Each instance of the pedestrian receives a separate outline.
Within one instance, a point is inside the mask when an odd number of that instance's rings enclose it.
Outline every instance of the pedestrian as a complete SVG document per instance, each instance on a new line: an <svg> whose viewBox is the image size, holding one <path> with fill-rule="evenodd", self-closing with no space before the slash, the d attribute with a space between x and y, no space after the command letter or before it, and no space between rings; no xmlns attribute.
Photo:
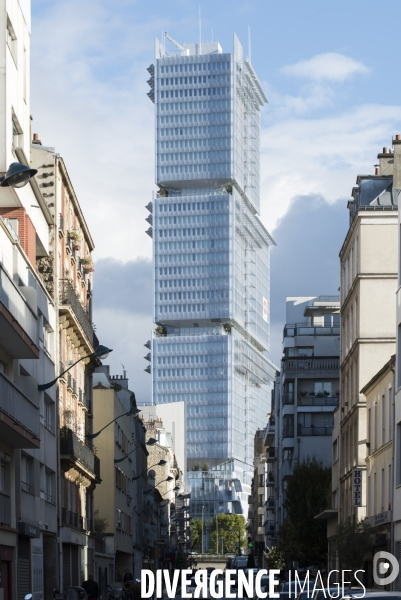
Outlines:
<svg viewBox="0 0 401 600"><path fill-rule="evenodd" d="M123 582L125 583L133 581L133 576L130 572L129 569L126 569L124 573Z"/></svg>
<svg viewBox="0 0 401 600"><path fill-rule="evenodd" d="M99 587L96 581L94 581L94 577L93 574L89 574L89 576L87 580L82 583L82 588L84 589L88 596L88 600L97 600L100 594Z"/></svg>

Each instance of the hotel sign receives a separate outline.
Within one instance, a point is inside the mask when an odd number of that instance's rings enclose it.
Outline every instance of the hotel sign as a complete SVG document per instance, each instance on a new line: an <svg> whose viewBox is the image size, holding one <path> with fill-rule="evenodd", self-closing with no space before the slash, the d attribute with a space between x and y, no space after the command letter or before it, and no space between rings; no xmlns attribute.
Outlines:
<svg viewBox="0 0 401 600"><path fill-rule="evenodd" d="M354 469L353 474L353 505L356 506L362 506L362 470L358 469Z"/></svg>

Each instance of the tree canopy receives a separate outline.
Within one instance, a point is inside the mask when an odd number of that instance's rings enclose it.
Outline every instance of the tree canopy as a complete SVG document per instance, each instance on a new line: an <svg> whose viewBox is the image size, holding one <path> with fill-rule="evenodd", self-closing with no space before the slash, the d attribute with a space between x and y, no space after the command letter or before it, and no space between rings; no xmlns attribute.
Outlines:
<svg viewBox="0 0 401 600"><path fill-rule="evenodd" d="M325 566L327 558L327 533L325 520L318 520L314 517L330 505L331 479L331 469L313 457L305 460L294 467L292 477L289 479L285 493L285 500L283 504L287 514L279 533L280 540L279 547L286 561L298 561L301 566Z"/></svg>

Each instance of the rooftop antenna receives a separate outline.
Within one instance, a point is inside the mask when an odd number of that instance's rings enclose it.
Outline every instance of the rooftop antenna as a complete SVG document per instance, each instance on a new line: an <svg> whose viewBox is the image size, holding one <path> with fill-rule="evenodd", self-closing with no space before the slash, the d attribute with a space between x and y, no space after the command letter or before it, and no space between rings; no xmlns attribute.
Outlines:
<svg viewBox="0 0 401 600"><path fill-rule="evenodd" d="M250 27L248 24L248 58L250 65L251 63L251 34Z"/></svg>
<svg viewBox="0 0 401 600"><path fill-rule="evenodd" d="M201 5L199 5L199 54L201 54Z"/></svg>

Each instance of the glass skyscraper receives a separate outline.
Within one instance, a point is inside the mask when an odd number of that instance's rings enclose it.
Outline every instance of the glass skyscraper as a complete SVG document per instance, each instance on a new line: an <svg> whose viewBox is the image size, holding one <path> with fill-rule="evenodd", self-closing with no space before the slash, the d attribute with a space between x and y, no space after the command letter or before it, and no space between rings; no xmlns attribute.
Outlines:
<svg viewBox="0 0 401 600"><path fill-rule="evenodd" d="M149 67L151 91L149 95L155 104L156 126L156 183L159 189L148 206L150 227L148 231L153 240L154 296L154 320L157 325L151 348L153 396L154 404L170 403L185 400L187 409L187 460L188 474L192 487L191 510L197 516L196 502L211 516L216 512L246 513L247 498L253 472L253 439L255 430L265 423L270 404L270 392L276 369L266 356L269 348L270 247L274 242L258 217L260 206L259 146L260 142L260 109L267 100L249 60L243 58L242 46L234 34L234 53L223 53L219 43L184 45L178 53L168 53L162 44L156 40L155 64ZM209 473L190 470L208 464ZM211 501L206 503L206 487Z"/></svg>

